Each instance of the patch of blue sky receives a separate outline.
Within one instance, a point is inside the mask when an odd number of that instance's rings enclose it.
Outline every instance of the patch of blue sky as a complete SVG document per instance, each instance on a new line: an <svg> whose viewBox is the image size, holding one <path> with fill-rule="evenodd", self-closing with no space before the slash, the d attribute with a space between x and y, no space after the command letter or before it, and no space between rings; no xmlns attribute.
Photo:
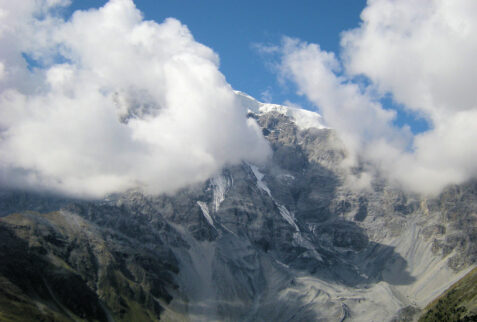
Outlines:
<svg viewBox="0 0 477 322"><path fill-rule="evenodd" d="M396 101L390 93L371 93L371 96L382 105L384 109L393 110L396 112L396 116L393 122L393 125L401 128L408 125L413 134L417 134L425 132L432 129L432 125L426 117L415 112L408 108L404 105ZM358 75L349 80L359 86L361 91L365 92L373 89L371 81L366 77L362 75Z"/></svg>
<svg viewBox="0 0 477 322"><path fill-rule="evenodd" d="M431 122L423 116L407 108L403 105L395 101L389 93L380 99L382 106L386 109L393 109L397 113L396 117L394 121L394 125L398 127L409 126L413 134L417 134L425 132L432 129L433 126Z"/></svg>
<svg viewBox="0 0 477 322"><path fill-rule="evenodd" d="M22 52L22 56L26 63L29 71L33 71L35 69L43 69L54 64L60 64L69 63L70 61L65 57L59 53L58 53L52 58L47 61L46 61L31 54L26 52Z"/></svg>

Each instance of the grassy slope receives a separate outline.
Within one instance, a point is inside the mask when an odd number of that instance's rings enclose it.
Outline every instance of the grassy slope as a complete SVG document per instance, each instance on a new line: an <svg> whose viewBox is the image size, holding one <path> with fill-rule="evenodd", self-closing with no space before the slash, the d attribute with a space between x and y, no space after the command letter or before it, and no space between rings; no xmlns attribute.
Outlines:
<svg viewBox="0 0 477 322"><path fill-rule="evenodd" d="M435 321L477 321L477 268L470 272L464 277L453 285L447 290L442 295L432 302L425 308L425 312L419 320L420 322Z"/></svg>

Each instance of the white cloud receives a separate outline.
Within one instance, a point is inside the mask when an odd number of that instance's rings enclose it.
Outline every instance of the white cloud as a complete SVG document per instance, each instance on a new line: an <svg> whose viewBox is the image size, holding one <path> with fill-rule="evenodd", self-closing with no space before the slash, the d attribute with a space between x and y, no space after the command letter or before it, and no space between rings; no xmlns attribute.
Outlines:
<svg viewBox="0 0 477 322"><path fill-rule="evenodd" d="M320 108L326 122L339 131L352 151L376 165L393 180L413 190L426 193L436 193L448 183L459 183L477 176L477 94L474 87L477 74L477 40L474 36L477 32L477 2L472 0L440 1L436 0L414 1L371 0L361 15L363 22L360 27L342 34L343 58L344 70L333 54L321 50L317 45L286 39L282 47L281 72L298 86L299 91ZM432 125L432 129L411 138L408 128L399 129L392 125L393 112L382 108L376 93L383 95L389 92L395 100L411 110L427 118ZM365 75L371 83L368 88L362 89L352 81L355 75ZM412 143L412 152L407 148Z"/></svg>
<svg viewBox="0 0 477 322"><path fill-rule="evenodd" d="M301 94L305 94L312 102L319 106L325 122L338 131L339 135L345 140L348 148L354 153L366 149L370 142L384 141L388 144L402 148L408 144L409 133L406 129L402 130L391 127L396 112L385 109L368 94L362 92L359 86L335 74L341 69L338 61L333 53L322 51L318 45L305 43L294 39L285 38L283 43L281 69L284 76L293 80L299 88Z"/></svg>
<svg viewBox="0 0 477 322"><path fill-rule="evenodd" d="M342 39L346 69L351 74L363 74L370 78L381 90L391 92L395 99L411 109L426 113L432 118L442 114L446 116L453 111L475 109L477 101L477 94L473 82L477 73L477 64L474 57L477 52L477 40L474 36L477 29L477 2L470 0L426 0L417 2L410 0L393 1L387 0L375 0L370 2L361 15L363 22L359 28L344 33Z"/></svg>
<svg viewBox="0 0 477 322"><path fill-rule="evenodd" d="M5 67L3 63L1 61L0 63L0 81L2 81L2 80L5 76Z"/></svg>
<svg viewBox="0 0 477 322"><path fill-rule="evenodd" d="M237 100L232 89L218 69L218 57L211 49L195 41L187 28L174 18L160 24L144 20L131 0L111 0L103 8L75 13L69 22L50 15L44 6L50 4L63 4L65 1L49 1L39 8L38 1L23 2L17 8L10 2L0 2L0 6L7 16L0 25L5 26L0 33L0 47L11 45L11 51L0 53L0 59L4 64L4 78L0 82L0 179L4 185L46 189L81 196L98 196L139 186L151 193L172 192L181 187L204 180L225 165L247 160L253 162L264 161L270 150L253 120L247 120L246 111ZM37 60L39 66L29 71L21 53L26 53ZM39 21L33 17L39 9L47 15ZM63 63L56 63L59 55L64 56Z"/></svg>

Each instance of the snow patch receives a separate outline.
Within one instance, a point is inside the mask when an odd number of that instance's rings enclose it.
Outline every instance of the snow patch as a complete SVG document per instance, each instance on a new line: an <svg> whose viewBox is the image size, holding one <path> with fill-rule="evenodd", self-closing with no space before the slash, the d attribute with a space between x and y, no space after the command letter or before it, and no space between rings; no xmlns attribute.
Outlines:
<svg viewBox="0 0 477 322"><path fill-rule="evenodd" d="M321 262L323 262L323 258L316 250L314 246L308 239L304 238L300 231L298 229L293 235L293 240L295 244L300 246L303 247L308 250L310 256L315 258L316 259Z"/></svg>
<svg viewBox="0 0 477 322"><path fill-rule="evenodd" d="M259 171L257 166L250 164L249 165L250 167L257 180L257 187L262 190L266 192L270 197L272 197L271 193L267 185L262 181L264 177L264 174Z"/></svg>
<svg viewBox="0 0 477 322"><path fill-rule="evenodd" d="M301 246L306 248L310 253L310 255L320 261L324 261L322 257L316 250L310 241L303 237L298 226L295 221L294 215L283 205L282 205L275 200L266 184L263 182L264 174L259 171L258 167L252 164L248 164L257 180L257 187L267 193L273 201L279 210L280 214L291 226L295 228L294 238L294 242Z"/></svg>
<svg viewBox="0 0 477 322"><path fill-rule="evenodd" d="M290 225L294 227L297 232L299 232L300 231L298 227L295 222L294 215L288 211L288 209L284 206L280 204L276 203L281 215Z"/></svg>
<svg viewBox="0 0 477 322"><path fill-rule="evenodd" d="M291 180L295 180L296 179L295 176L294 176L290 174L280 174L279 177L284 178Z"/></svg>
<svg viewBox="0 0 477 322"><path fill-rule="evenodd" d="M328 127L323 125L323 121L321 116L317 113L310 111L302 109L289 107L286 115L293 118L295 123L299 129L303 130L311 128L323 129Z"/></svg>
<svg viewBox="0 0 477 322"><path fill-rule="evenodd" d="M270 197L278 208L281 215L290 225L294 227L297 232L300 232L299 228L296 224L294 216L284 205L282 205L275 200L272 195L270 190L267 185L263 182L264 174L260 172L257 166L250 164L249 165L253 173L257 180L257 187L262 190L266 192Z"/></svg>
<svg viewBox="0 0 477 322"><path fill-rule="evenodd" d="M217 213L221 204L225 199L225 195L227 191L233 183L232 180L222 175L216 175L218 176L214 176L211 180L211 184L213 188L213 197L214 209Z"/></svg>
<svg viewBox="0 0 477 322"><path fill-rule="evenodd" d="M197 201L197 203L201 209L202 212L204 216L210 225L214 227L215 228L214 222L209 212L208 207L206 203L201 201Z"/></svg>
<svg viewBox="0 0 477 322"><path fill-rule="evenodd" d="M303 130L311 128L315 128L319 129L328 128L323 124L322 117L318 113L299 108L290 107L281 105L260 103L259 112L262 113L276 112L291 118L299 129Z"/></svg>

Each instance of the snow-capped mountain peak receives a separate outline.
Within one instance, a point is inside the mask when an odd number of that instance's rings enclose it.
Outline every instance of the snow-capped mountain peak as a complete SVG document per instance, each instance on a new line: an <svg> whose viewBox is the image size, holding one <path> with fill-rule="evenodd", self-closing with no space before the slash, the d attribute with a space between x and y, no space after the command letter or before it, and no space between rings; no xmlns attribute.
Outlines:
<svg viewBox="0 0 477 322"><path fill-rule="evenodd" d="M328 127L324 125L322 117L319 113L300 108L268 103L260 102L251 96L245 93L239 91L235 91L237 98L243 106L253 113L259 114L273 112L281 114L290 118L297 126L301 130L312 128L323 129Z"/></svg>

